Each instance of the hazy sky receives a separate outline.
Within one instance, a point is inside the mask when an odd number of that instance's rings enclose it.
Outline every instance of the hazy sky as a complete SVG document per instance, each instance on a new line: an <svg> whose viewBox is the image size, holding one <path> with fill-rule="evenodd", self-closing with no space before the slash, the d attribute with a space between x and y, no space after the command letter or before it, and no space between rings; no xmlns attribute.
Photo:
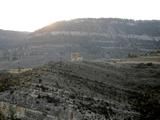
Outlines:
<svg viewBox="0 0 160 120"><path fill-rule="evenodd" d="M0 0L0 29L16 30L23 31L33 31L56 21L63 20L67 20L77 18L93 18L106 17L119 18L140 19L159 19L160 21L160 0Z"/></svg>

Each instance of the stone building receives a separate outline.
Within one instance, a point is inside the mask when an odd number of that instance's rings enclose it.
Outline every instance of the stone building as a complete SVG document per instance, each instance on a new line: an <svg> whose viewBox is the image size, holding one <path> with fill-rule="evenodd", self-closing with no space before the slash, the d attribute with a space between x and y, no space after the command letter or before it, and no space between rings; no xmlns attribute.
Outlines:
<svg viewBox="0 0 160 120"><path fill-rule="evenodd" d="M71 61L82 61L83 59L83 58L80 54L79 52L73 52L75 53L71 53Z"/></svg>

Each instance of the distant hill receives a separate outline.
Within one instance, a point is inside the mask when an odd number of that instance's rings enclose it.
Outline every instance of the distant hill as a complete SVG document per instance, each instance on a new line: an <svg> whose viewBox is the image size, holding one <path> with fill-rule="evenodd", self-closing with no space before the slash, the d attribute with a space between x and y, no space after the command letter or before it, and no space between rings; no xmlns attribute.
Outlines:
<svg viewBox="0 0 160 120"><path fill-rule="evenodd" d="M140 35L159 36L160 34L160 21L153 20L149 21L150 20L146 21L139 20L139 21L124 19L105 18L97 19L91 18L87 18L89 19L78 19L67 21L63 21L57 22L42 28L34 32L37 33L46 33L50 32L61 31L61 32L66 31L70 32L71 31L85 32L94 33L92 32L99 33L118 34L131 34Z"/></svg>
<svg viewBox="0 0 160 120"><path fill-rule="evenodd" d="M6 65L2 66L3 63L6 62L6 64L11 64L12 62L12 60L17 60L19 55L23 53L21 52L25 52L24 51L24 50L22 51L22 49L25 45L26 41L26 39L29 34L28 32L22 32L14 31L4 30L0 30L0 67L1 69L5 68Z"/></svg>
<svg viewBox="0 0 160 120"><path fill-rule="evenodd" d="M127 57L128 53L133 53L138 54L145 53L156 50L160 48L160 21L154 21L156 20L148 21L139 21L123 19L105 18L97 19L90 18L86 19L76 19L68 21L63 21L57 22L42 28L34 32L31 36L29 40L30 45L36 49L36 51L41 50L40 54L48 54L57 58L60 56L65 60L69 60L71 52L78 52L86 59L92 59L115 58L122 58ZM41 49L43 46L43 50ZM51 57L54 59L56 58Z"/></svg>
<svg viewBox="0 0 160 120"><path fill-rule="evenodd" d="M124 58L131 54L143 54L148 53L152 51L156 51L160 49L160 21L156 20L149 20L139 21L123 19L109 18L102 18L98 19L90 18L85 19L76 19L68 21L60 21L44 27L35 31L35 32L28 34L20 33L18 39L14 39L18 36L12 36L9 42L5 42L1 40L0 42L4 44L11 43L11 44L16 43L23 43L20 45L18 44L18 47L14 47L13 49L8 48L6 49L10 51L8 55L5 59L3 55L1 61L6 61L1 67L7 66L12 67L17 67L19 64L23 66L31 66L36 65L43 64L49 61L67 60L71 61L71 53L79 53L81 57L85 60L101 59L120 58ZM11 59L9 62L5 60ZM15 61L10 64L13 59ZM6 54L4 52L0 54ZM22 41L24 42L19 42L19 40ZM14 41L16 40L16 42L11 42Z"/></svg>
<svg viewBox="0 0 160 120"><path fill-rule="evenodd" d="M23 42L24 42L25 37L30 33L26 32L20 32L16 31L2 30L0 28L0 49L5 49L17 46L17 45L22 43Z"/></svg>

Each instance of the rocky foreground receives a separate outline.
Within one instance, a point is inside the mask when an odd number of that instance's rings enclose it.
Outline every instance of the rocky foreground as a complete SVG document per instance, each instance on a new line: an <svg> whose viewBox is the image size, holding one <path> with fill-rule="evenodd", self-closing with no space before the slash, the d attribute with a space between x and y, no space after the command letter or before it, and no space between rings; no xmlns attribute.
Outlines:
<svg viewBox="0 0 160 120"><path fill-rule="evenodd" d="M0 73L0 109L1 113L0 116L2 120L14 119L21 120L140 120L159 120L160 118L159 114L160 110L160 64L148 62L144 63L135 63L129 62L124 63L113 61L85 61L81 62L51 62L46 65L36 68L29 71L17 74L18 73Z"/></svg>

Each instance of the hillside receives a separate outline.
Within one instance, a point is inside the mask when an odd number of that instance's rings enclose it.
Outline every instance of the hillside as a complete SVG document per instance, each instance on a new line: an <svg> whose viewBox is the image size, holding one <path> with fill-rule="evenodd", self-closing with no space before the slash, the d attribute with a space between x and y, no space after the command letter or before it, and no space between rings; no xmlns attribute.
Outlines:
<svg viewBox="0 0 160 120"><path fill-rule="evenodd" d="M143 20L145 21L139 20L135 21L135 20L124 19L108 18L101 18L99 19L90 18L86 19L76 19L68 21L63 21L57 22L35 31L35 33L45 33L59 31L63 32L66 31L70 32L71 31L85 32L90 33L101 33L118 34L129 34L142 35L155 36L159 36L160 32L160 21L156 20L151 21Z"/></svg>
<svg viewBox="0 0 160 120"><path fill-rule="evenodd" d="M2 67L2 65L5 61L7 63L5 64L10 64L15 60L19 59L19 57L23 52L24 54L25 42L26 44L26 39L29 34L28 32L22 32L14 31L4 30L0 30L0 69L3 69L7 67Z"/></svg>
<svg viewBox="0 0 160 120"><path fill-rule="evenodd" d="M3 115L16 115L19 119L24 120L33 120L37 119L54 120L52 119L59 120L65 119L68 120L156 120L160 119L159 113L160 109L159 99L160 97L160 64L154 59L152 59L152 63L147 61L145 56L143 60L141 55L137 64L133 58L131 62L125 62L127 61L131 61L130 59L121 60L121 64L119 60L105 61L94 61L72 62L51 62L47 64L22 73L17 74L9 73L0 73L0 86L1 90L0 95L0 105L3 109L1 110ZM138 61L138 58L135 59Z"/></svg>
<svg viewBox="0 0 160 120"><path fill-rule="evenodd" d="M71 55L74 53L79 53L81 57L85 60L108 59L116 58L117 59L126 58L130 54L134 54L139 55L148 53L152 51L156 51L160 49L160 21L153 20L149 21L147 20L141 21L129 20L125 19L107 18L94 19L89 18L87 19L76 19L68 21L63 21L57 22L47 26L28 34L20 33L13 32L8 34L8 31L2 31L6 33L7 39L2 39L5 37L2 35L0 35L0 48L6 48L0 51L0 68L2 69L7 68L28 67L41 65L46 63L52 60L55 61L63 60L64 61L71 61Z"/></svg>
<svg viewBox="0 0 160 120"><path fill-rule="evenodd" d="M49 56L55 56L51 59L61 58L65 60L70 60L70 55L74 52L78 52L82 55L84 59L92 59L115 58L122 58L126 57L130 53L140 54L147 53L159 49L160 45L160 21L137 21L124 19L104 18L98 19L94 19L88 18L90 19L78 19L67 21L61 21L47 26L34 32L29 39L29 44L33 47L33 51L37 51L41 50L40 53L44 58Z"/></svg>
<svg viewBox="0 0 160 120"><path fill-rule="evenodd" d="M4 30L0 30L0 47L1 51L3 49L10 49L14 47L18 47L16 46L23 44L21 43L25 43L24 42L25 37L30 33L26 32L22 32L14 31Z"/></svg>

